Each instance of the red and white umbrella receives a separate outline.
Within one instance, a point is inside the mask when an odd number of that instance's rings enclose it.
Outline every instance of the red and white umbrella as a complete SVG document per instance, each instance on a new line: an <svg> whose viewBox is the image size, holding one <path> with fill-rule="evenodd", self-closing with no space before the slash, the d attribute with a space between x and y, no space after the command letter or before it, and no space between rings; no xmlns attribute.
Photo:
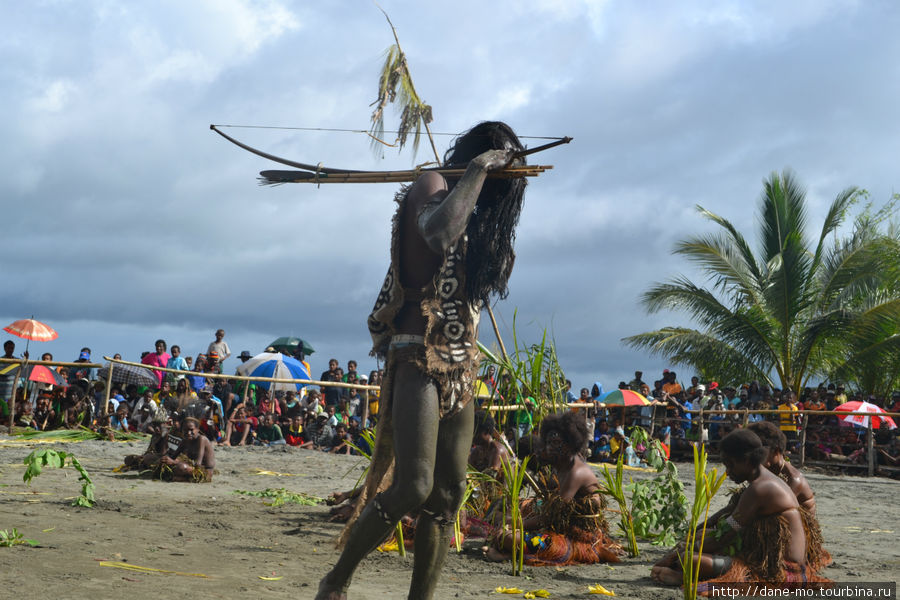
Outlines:
<svg viewBox="0 0 900 600"><path fill-rule="evenodd" d="M885 411L881 408L871 403L860 401L851 401L842 404L836 407L834 411L851 412L864 412L870 414L862 415L849 415L842 417L842 421L849 424L859 426L864 428L868 428L869 419L872 418L872 429L879 429L883 423L890 429L894 429L898 426L891 417L883 415Z"/></svg>
<svg viewBox="0 0 900 600"><path fill-rule="evenodd" d="M58 333L46 324L32 318L26 319L18 320L3 328L5 331L24 339L43 342L53 340L58 337Z"/></svg>

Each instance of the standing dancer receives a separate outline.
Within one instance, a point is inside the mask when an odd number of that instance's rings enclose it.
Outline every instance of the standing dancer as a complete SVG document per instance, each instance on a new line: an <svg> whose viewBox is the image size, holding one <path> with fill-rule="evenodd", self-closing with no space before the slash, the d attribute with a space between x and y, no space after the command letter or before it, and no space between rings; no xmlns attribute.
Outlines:
<svg viewBox="0 0 900 600"><path fill-rule="evenodd" d="M464 174L456 182L429 171L398 193L391 245L391 264L368 324L374 342L373 353L386 359L386 373L381 389L376 447L359 506L365 506L343 535L344 549L335 567L321 580L317 600L344 600L353 572L362 559L389 536L402 516L420 508L414 547L414 566L408 598L431 599L450 543L455 516L465 490L466 464L474 427L472 399L479 361L477 327L482 305L493 297L505 297L514 260L513 243L526 183L524 178L486 178L489 171L504 168L523 147L510 127L500 122L484 122L459 137L444 157L447 164L469 163Z"/></svg>

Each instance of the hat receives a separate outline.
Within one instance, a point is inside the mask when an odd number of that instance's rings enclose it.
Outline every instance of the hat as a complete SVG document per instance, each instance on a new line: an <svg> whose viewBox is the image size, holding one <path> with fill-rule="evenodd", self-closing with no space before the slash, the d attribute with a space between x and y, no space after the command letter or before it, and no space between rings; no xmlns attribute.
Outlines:
<svg viewBox="0 0 900 600"><path fill-rule="evenodd" d="M717 382L714 381L709 384L709 391L712 391L718 389L719 385Z"/></svg>
<svg viewBox="0 0 900 600"><path fill-rule="evenodd" d="M213 391L213 387L208 384L198 390L198 394L208 393L208 394L212 395Z"/></svg>
<svg viewBox="0 0 900 600"><path fill-rule="evenodd" d="M89 360L91 356L90 353L91 352L84 351L80 353L79 358L80 359L85 359Z"/></svg>
<svg viewBox="0 0 900 600"><path fill-rule="evenodd" d="M217 352L213 351L208 353L208 358L211 360L218 360L219 356Z"/></svg>
<svg viewBox="0 0 900 600"><path fill-rule="evenodd" d="M240 353L239 358L242 359L250 359L252 356L250 352L246 350L245 350Z"/></svg>
<svg viewBox="0 0 900 600"><path fill-rule="evenodd" d="M663 369L663 374L666 374L670 372L669 369Z"/></svg>
<svg viewBox="0 0 900 600"><path fill-rule="evenodd" d="M363 381L368 381L368 376L362 374L358 376L358 380Z"/></svg>

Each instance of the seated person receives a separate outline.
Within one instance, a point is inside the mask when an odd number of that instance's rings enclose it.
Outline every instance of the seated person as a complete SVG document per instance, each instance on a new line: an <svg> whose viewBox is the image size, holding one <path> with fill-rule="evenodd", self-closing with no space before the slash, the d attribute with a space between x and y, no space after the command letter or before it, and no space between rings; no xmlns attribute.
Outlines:
<svg viewBox="0 0 900 600"><path fill-rule="evenodd" d="M30 426L38 430L42 431L46 429L49 423L51 426L55 421L56 417L56 413L52 408L49 395L41 394L38 399L36 409L33 413Z"/></svg>
<svg viewBox="0 0 900 600"><path fill-rule="evenodd" d="M260 423L256 430L256 438L253 444L266 446L279 445L283 445L286 443L281 429L275 422L275 414L269 413L260 418Z"/></svg>
<svg viewBox="0 0 900 600"><path fill-rule="evenodd" d="M26 399L21 399L16 404L16 409L13 423L21 427L29 427L33 420L33 411L31 402Z"/></svg>
<svg viewBox="0 0 900 600"><path fill-rule="evenodd" d="M251 431L258 426L258 418L248 415L245 408L242 404L234 412L232 416L228 421L223 441L220 445L227 446L242 446L246 445Z"/></svg>
<svg viewBox="0 0 900 600"><path fill-rule="evenodd" d="M503 463L509 461L509 455L506 449L497 439L499 433L496 428L495 420L485 411L478 411L475 416L475 428L472 447L469 455L468 462L473 469L491 476L501 481L503 472Z"/></svg>
<svg viewBox="0 0 900 600"><path fill-rule="evenodd" d="M129 430L128 417L129 411L126 403L120 403L115 412L110 418L109 425L109 429L114 432L118 431L122 432L126 432Z"/></svg>
<svg viewBox="0 0 900 600"><path fill-rule="evenodd" d="M164 416L159 412L152 421L148 430L151 434L151 438L147 450L141 455L125 455L124 462L127 468L140 469L153 468L159 463L163 456L168 455L169 448L168 442L169 425Z"/></svg>
<svg viewBox="0 0 900 600"><path fill-rule="evenodd" d="M303 433L304 428L302 424L303 420L302 414L292 417L291 420L290 425L282 431L284 439L286 444L292 446L299 446L304 442Z"/></svg>
<svg viewBox="0 0 900 600"><path fill-rule="evenodd" d="M158 464L159 476L166 479L166 470L170 473L174 481L208 482L212 480L216 462L212 445L210 441L200 433L199 423L196 418L189 417L184 420L182 431L184 436L180 444L173 453L177 458L173 458L168 454L163 455Z"/></svg>
<svg viewBox="0 0 900 600"><path fill-rule="evenodd" d="M533 566L556 566L620 561L621 547L605 534L608 528L603 512L605 504L595 472L582 458L581 453L587 441L587 428L583 416L573 412L549 415L544 419L541 428L542 454L541 463L550 467L558 484L551 489L544 489L541 503L532 502L525 508L531 512L524 519L526 541L524 563ZM485 555L490 560L508 560L514 539L508 531L496 537Z"/></svg>
<svg viewBox="0 0 900 600"><path fill-rule="evenodd" d="M340 454L350 454L352 448L348 442L353 442L348 431L347 425L340 421L334 429L334 434L331 440L329 447L323 447L322 449L331 453Z"/></svg>
<svg viewBox="0 0 900 600"><path fill-rule="evenodd" d="M805 476L784 458L787 441L786 437L776 424L767 421L751 424L748 429L756 434L770 453L763 464L767 469L787 483L797 498L801 508L801 513L807 533L818 541L814 546L818 549L822 542L821 528L815 515L816 511L816 504L813 492ZM830 554L826 550L822 549L816 556L809 556L808 560L815 569L829 565L832 561Z"/></svg>
<svg viewBox="0 0 900 600"><path fill-rule="evenodd" d="M764 466L781 479L785 481L795 494L800 505L815 514L816 506L814 495L805 476L796 468L785 460L785 454L787 442L786 436L777 426L770 422L765 421L749 425L748 429L758 436L769 453L764 462Z"/></svg>
<svg viewBox="0 0 900 600"><path fill-rule="evenodd" d="M807 557L817 552L807 547L812 541L805 528L799 502L790 487L763 466L770 452L755 433L741 428L731 433L723 439L720 446L721 456L729 477L736 483L748 483L747 487L737 494L729 506L730 514L719 517L714 528L708 520L702 556L695 555L701 580L707 583L701 586L700 593L709 592L708 583L730 584L754 581L775 583L798 582L826 582L807 561ZM687 550L682 543L660 560L652 569L651 575L656 581L668 585L682 585L683 577L680 555Z"/></svg>

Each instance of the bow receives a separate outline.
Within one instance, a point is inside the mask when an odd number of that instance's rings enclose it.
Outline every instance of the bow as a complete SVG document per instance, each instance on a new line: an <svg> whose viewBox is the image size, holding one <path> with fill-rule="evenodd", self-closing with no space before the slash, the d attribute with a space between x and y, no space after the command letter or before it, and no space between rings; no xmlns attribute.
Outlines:
<svg viewBox="0 0 900 600"><path fill-rule="evenodd" d="M453 164L440 167L432 167L395 171L365 171L335 168L303 163L277 156L254 148L224 133L212 123L209 128L230 142L245 150L272 161L299 169L299 171L277 170L269 170L260 172L262 184L300 183L359 183L415 181L422 173L432 171L447 177L460 177L465 170L467 164ZM489 177L532 177L552 168L552 165L526 165L524 166L511 166L488 173ZM549 143L514 153L513 158L519 158L570 142L573 138L566 136Z"/></svg>

